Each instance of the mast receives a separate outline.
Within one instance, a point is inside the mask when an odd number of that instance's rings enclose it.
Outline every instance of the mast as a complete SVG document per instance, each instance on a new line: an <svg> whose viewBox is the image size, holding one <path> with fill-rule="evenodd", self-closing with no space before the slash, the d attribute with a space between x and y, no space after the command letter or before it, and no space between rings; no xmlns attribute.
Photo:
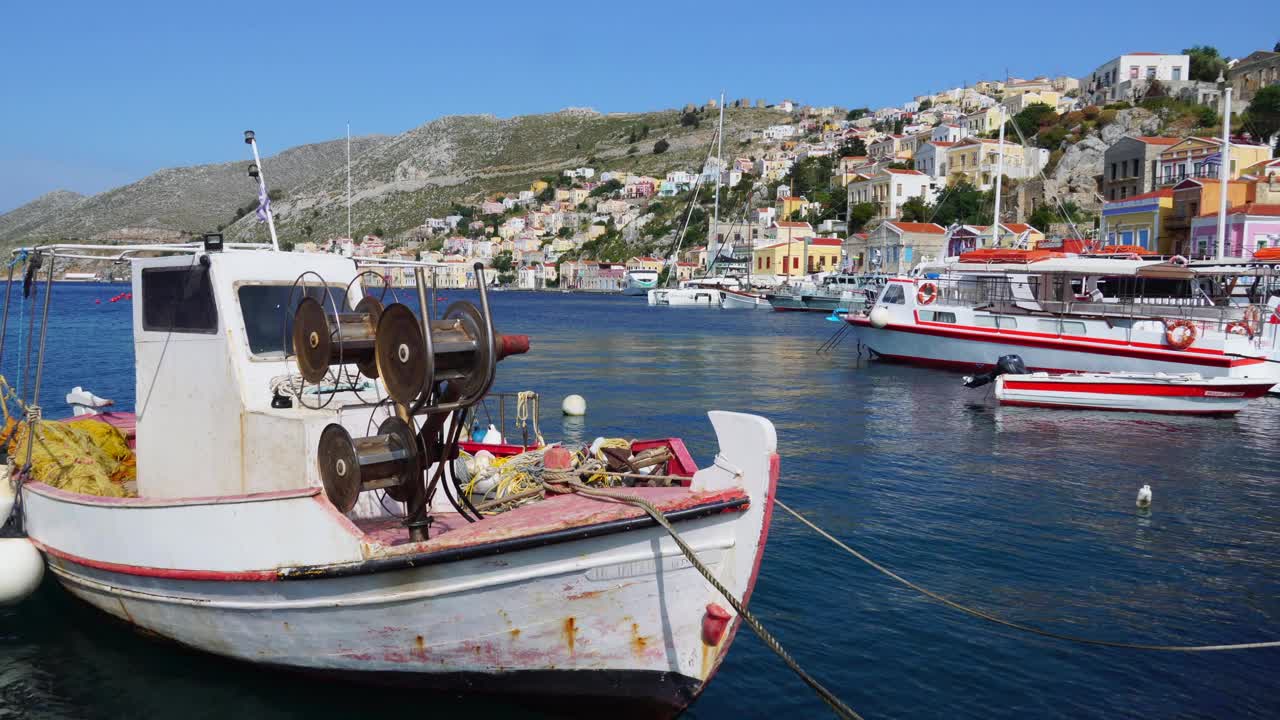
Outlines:
<svg viewBox="0 0 1280 720"><path fill-rule="evenodd" d="M1217 230L1216 257L1222 259L1225 255L1225 246L1226 224L1228 205L1228 187L1230 171L1230 124L1232 88L1229 84L1224 89L1223 131L1222 136L1219 178L1220 191Z"/></svg>
<svg viewBox="0 0 1280 720"><path fill-rule="evenodd" d="M254 166L252 170L256 171L260 194L265 200L262 204L264 210L274 251L278 251L279 247L277 235L274 223L273 213L270 207L269 197L266 185L265 175L263 172L254 131L246 130L244 134L246 143L251 146L254 159Z"/></svg>
<svg viewBox="0 0 1280 720"><path fill-rule="evenodd" d="M721 169L723 163L722 156L723 123L724 115L724 91L720 93L719 112L719 117L716 140L717 144L716 156L717 162L715 166L713 220L709 247L713 247L713 254L706 272L709 275L712 268L718 260L721 250L721 245L719 241L714 239L719 235L718 215L720 191Z"/></svg>
<svg viewBox="0 0 1280 720"><path fill-rule="evenodd" d="M999 247L1000 211L1002 186L1004 144L1006 117L1005 108L1001 103L1000 108L1000 122L998 136L998 159L995 183L993 237L992 247Z"/></svg>
<svg viewBox="0 0 1280 720"><path fill-rule="evenodd" d="M353 239L352 236L351 189L351 155L350 153L351 147L350 124L348 120L347 125L346 168L347 180L347 239Z"/></svg>

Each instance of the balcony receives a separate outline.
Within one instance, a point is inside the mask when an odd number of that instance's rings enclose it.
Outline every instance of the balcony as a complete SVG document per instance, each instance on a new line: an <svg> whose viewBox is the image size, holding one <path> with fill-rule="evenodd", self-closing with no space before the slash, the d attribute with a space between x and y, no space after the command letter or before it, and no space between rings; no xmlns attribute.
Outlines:
<svg viewBox="0 0 1280 720"><path fill-rule="evenodd" d="M1159 177L1156 184L1161 187L1166 187L1174 185L1187 179L1218 179L1220 165L1208 165L1196 169L1193 173L1167 173Z"/></svg>

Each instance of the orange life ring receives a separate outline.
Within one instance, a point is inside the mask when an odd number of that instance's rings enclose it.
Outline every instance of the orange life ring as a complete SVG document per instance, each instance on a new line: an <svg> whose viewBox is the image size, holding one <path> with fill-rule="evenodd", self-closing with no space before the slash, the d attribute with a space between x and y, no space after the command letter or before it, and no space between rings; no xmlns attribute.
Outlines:
<svg viewBox="0 0 1280 720"><path fill-rule="evenodd" d="M917 294L917 300L919 305L927 305L931 304L937 299L938 291L937 285L932 282L925 282L920 285Z"/></svg>
<svg viewBox="0 0 1280 720"><path fill-rule="evenodd" d="M1250 326L1245 322L1237 322L1228 323L1225 328L1226 334L1245 335L1253 338L1253 332Z"/></svg>
<svg viewBox="0 0 1280 720"><path fill-rule="evenodd" d="M1198 328L1192 321L1184 319L1166 321L1166 339L1169 345L1180 350L1188 348L1196 341L1198 334Z"/></svg>

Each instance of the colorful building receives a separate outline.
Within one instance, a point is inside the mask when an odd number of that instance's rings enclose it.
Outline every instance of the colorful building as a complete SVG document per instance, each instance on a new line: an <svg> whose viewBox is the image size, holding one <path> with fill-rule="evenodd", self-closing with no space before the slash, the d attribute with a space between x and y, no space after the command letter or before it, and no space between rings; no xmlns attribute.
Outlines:
<svg viewBox="0 0 1280 720"><path fill-rule="evenodd" d="M835 238L806 238L804 239L778 243L755 249L752 254L752 273L764 275L796 276L824 272L835 272L841 270L842 241Z"/></svg>
<svg viewBox="0 0 1280 720"><path fill-rule="evenodd" d="M1139 246L1166 255L1175 253L1172 236L1162 232L1173 214L1174 192L1172 188L1165 188L1123 199L1105 203L1103 209L1103 236L1105 245Z"/></svg>
<svg viewBox="0 0 1280 720"><path fill-rule="evenodd" d="M1280 204L1245 203L1228 209L1225 239L1225 254L1230 257L1249 258L1256 251L1263 248L1280 247ZM1215 255L1216 251L1218 217L1214 211L1192 219L1190 232L1193 252L1202 255Z"/></svg>
<svg viewBox="0 0 1280 720"><path fill-rule="evenodd" d="M1222 163L1220 138L1192 137L1187 138L1162 151L1159 156L1159 184L1163 186L1175 185L1188 178L1199 179L1203 178L1214 179L1221 177L1220 169ZM1232 180L1238 179L1244 169L1270 159L1272 149L1265 145L1232 141L1230 148L1230 162L1226 177Z"/></svg>
<svg viewBox="0 0 1280 720"><path fill-rule="evenodd" d="M854 234L844 242L846 256L850 258L848 267L860 271L898 273L905 272L924 259L940 259L946 251L947 230L936 223L922 223L895 221L885 221L864 236Z"/></svg>
<svg viewBox="0 0 1280 720"><path fill-rule="evenodd" d="M1218 180L1205 178L1187 178L1173 187L1173 208L1161 231L1161 246L1176 254L1189 255L1196 254L1191 245L1190 232L1192 221L1207 210L1211 212L1220 206L1220 186ZM1228 206L1232 207L1245 204L1250 201L1251 184L1243 181L1228 181ZM1168 245L1163 242L1167 233Z"/></svg>

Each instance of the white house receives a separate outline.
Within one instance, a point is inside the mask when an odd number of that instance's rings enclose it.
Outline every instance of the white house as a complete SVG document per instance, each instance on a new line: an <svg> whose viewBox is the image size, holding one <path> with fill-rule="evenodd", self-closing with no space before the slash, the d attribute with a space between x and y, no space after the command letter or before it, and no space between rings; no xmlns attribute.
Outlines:
<svg viewBox="0 0 1280 720"><path fill-rule="evenodd" d="M790 138L794 136L796 130L796 126L788 124L767 126L762 132L763 138L765 141L771 140L776 141Z"/></svg>
<svg viewBox="0 0 1280 720"><path fill-rule="evenodd" d="M970 132L958 124L952 123L945 123L937 126L932 129L929 140L931 142L941 142L954 143L970 135Z"/></svg>
<svg viewBox="0 0 1280 720"><path fill-rule="evenodd" d="M875 218L888 219L901 217L901 206L912 198L920 198L929 203L936 199L938 183L930 176L920 171L889 168L882 168L868 178L850 182L847 188L849 207L857 204L872 203L878 206Z"/></svg>
<svg viewBox="0 0 1280 720"><path fill-rule="evenodd" d="M944 180L947 176L947 155L954 142L948 141L931 141L920 146L913 158L914 169L937 180Z"/></svg>
<svg viewBox="0 0 1280 720"><path fill-rule="evenodd" d="M1189 66L1189 56L1184 54L1166 54L1150 52L1134 52L1119 56L1099 66L1094 72L1080 80L1081 94L1089 102L1096 105L1131 99L1131 91L1135 83L1152 80L1179 83L1190 79Z"/></svg>

